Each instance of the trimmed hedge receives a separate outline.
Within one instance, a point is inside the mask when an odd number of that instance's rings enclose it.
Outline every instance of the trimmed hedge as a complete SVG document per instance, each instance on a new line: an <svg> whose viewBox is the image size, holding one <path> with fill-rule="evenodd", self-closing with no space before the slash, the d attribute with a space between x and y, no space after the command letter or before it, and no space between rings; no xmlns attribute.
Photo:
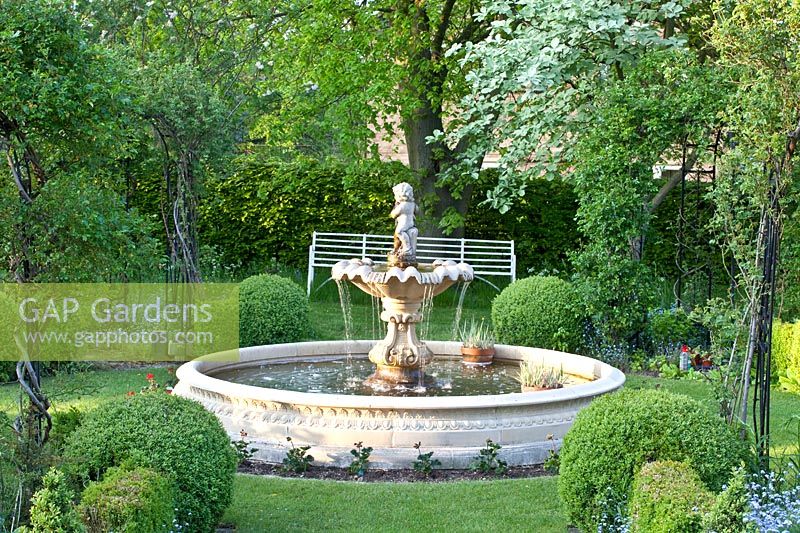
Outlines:
<svg viewBox="0 0 800 533"><path fill-rule="evenodd" d="M661 460L685 461L692 466L706 486L718 493L730 477L732 469L748 458L748 448L728 425L707 407L686 396L658 390L625 390L598 398L579 413L566 436L560 453L559 492L572 522L585 530L596 530L604 498L611 498L610 505L620 505L629 498L635 474L645 462Z"/></svg>
<svg viewBox="0 0 800 533"><path fill-rule="evenodd" d="M204 244L217 247L221 251L223 264L245 266L273 259L282 264L305 269L313 231L366 233L391 233L394 224L389 216L393 203L392 186L400 182L416 183L413 173L402 164L367 160L354 164L332 160L323 162L303 156L289 162L266 158L259 153L238 158L235 174L207 185L207 201L200 206L199 221Z"/></svg>
<svg viewBox="0 0 800 533"><path fill-rule="evenodd" d="M699 477L687 463L672 461L658 461L644 464L634 479L630 509L632 531L644 533L703 533L703 512L714 500L714 496L703 484Z"/></svg>
<svg viewBox="0 0 800 533"><path fill-rule="evenodd" d="M577 307L578 295L570 283L553 276L535 276L516 281L504 289L492 302L492 321L497 341L501 343L569 351L575 351L580 345L583 326Z"/></svg>
<svg viewBox="0 0 800 533"><path fill-rule="evenodd" d="M83 520L89 527L91 531L113 531L121 533L156 533L170 530L173 524L176 490L174 484L167 478L152 469L144 468L136 468L129 470L122 468L108 468L102 481L90 483L82 493L80 511Z"/></svg>
<svg viewBox="0 0 800 533"><path fill-rule="evenodd" d="M469 238L508 240L514 240L517 259L517 272L520 277L552 271L571 271L569 255L579 249L580 238L575 217L578 205L572 184L567 181L539 179L528 180L524 196L516 198L508 211L501 213L490 205L483 203L490 191L497 185L497 169L486 169L481 172L472 192L472 199L465 221L465 236Z"/></svg>
<svg viewBox="0 0 800 533"><path fill-rule="evenodd" d="M792 323L786 323L777 321L773 324L772 347L773 378L777 380L778 376L785 375L790 369L794 376L800 376L800 321Z"/></svg>
<svg viewBox="0 0 800 533"><path fill-rule="evenodd" d="M180 524L187 524L186 530L200 533L213 530L231 500L237 458L229 439L216 417L194 401L158 392L152 392L110 402L87 414L81 424L67 440L65 455L68 463L65 467L73 481L81 485L101 479L109 468L125 464L150 468L173 479L178 492L175 500L176 518Z"/></svg>
<svg viewBox="0 0 800 533"><path fill-rule="evenodd" d="M306 337L310 330L308 299L303 289L289 279L270 274L263 274L245 279L239 286L239 338L241 347L301 341Z"/></svg>

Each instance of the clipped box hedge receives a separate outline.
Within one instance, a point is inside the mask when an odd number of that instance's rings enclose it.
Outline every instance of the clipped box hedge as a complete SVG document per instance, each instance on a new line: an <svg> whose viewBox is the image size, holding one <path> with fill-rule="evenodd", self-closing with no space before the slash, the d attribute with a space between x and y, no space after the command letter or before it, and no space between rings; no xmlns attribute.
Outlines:
<svg viewBox="0 0 800 533"><path fill-rule="evenodd" d="M109 468L101 481L90 483L83 492L81 498L80 512L83 522L89 526L89 531L112 531L120 533L158 533L172 530L175 511L176 488L170 479L152 469L138 467L133 469L119 468Z"/></svg>
<svg viewBox="0 0 800 533"><path fill-rule="evenodd" d="M596 531L598 521L604 511L603 504L614 508L629 500L635 475L644 464L651 461L666 460L687 462L711 491L720 492L740 463L749 459L749 448L726 423L706 405L683 395L657 390L624 390L597 399L579 413L566 436L560 453L559 492L571 521L586 531Z"/></svg>
<svg viewBox="0 0 800 533"><path fill-rule="evenodd" d="M273 274L264 274L247 278L239 286L239 328L240 346L244 347L251 346L295 342L305 340L310 330L308 299L303 289L291 280Z"/></svg>
<svg viewBox="0 0 800 533"><path fill-rule="evenodd" d="M554 276L535 276L518 280L507 287L492 302L492 321L496 338L499 343L568 351L576 351L581 343L581 334L584 328L577 305L579 298L573 286L568 282Z"/></svg>
<svg viewBox="0 0 800 533"><path fill-rule="evenodd" d="M634 479L630 506L631 530L636 533L703 533L703 512L715 502L715 496L705 487L697 474L688 463L673 461L656 461L642 466Z"/></svg>
<svg viewBox="0 0 800 533"><path fill-rule="evenodd" d="M64 455L67 460L64 468L77 487L89 482L101 480L110 468L120 466L150 468L169 478L176 484L175 517L179 524L185 525L184 531L201 533L213 531L232 498L234 476L238 461L228 436L215 415L195 401L159 392L151 392L108 402L88 413L81 424L67 439Z"/></svg>

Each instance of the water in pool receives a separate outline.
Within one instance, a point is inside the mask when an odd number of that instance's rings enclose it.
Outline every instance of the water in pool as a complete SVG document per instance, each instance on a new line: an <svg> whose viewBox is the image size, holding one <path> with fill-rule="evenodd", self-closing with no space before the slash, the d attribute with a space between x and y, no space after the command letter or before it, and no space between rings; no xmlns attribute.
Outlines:
<svg viewBox="0 0 800 533"><path fill-rule="evenodd" d="M516 379L519 367L517 362L497 362L487 367L472 367L462 364L460 358L450 358L438 357L425 369L426 381L420 384L406 385L363 383L374 371L375 366L368 359L343 358L332 360L273 363L241 368L222 370L213 374L215 378L247 385L302 392L356 395L415 396L467 396L518 393L522 389ZM565 387L588 381L577 376L565 374Z"/></svg>

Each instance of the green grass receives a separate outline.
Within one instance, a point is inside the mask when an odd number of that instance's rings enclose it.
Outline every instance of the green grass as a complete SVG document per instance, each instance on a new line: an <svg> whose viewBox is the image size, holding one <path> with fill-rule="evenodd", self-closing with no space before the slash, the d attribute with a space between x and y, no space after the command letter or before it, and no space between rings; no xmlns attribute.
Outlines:
<svg viewBox="0 0 800 533"><path fill-rule="evenodd" d="M43 379L43 386L52 404L51 412L68 409L73 406L81 410L90 410L106 400L123 397L130 391L139 392L147 383L146 376L149 372L154 374L156 381L162 384L175 377L170 375L166 367L149 368L100 370L50 376ZM15 383L0 385L0 411L10 416L16 416L18 408L17 403L19 388Z"/></svg>
<svg viewBox="0 0 800 533"><path fill-rule="evenodd" d="M538 532L566 531L567 519L556 492L556 478L440 483L363 483L273 478L239 475L236 480L234 501L223 521L236 524L238 532L293 531L532 531Z"/></svg>

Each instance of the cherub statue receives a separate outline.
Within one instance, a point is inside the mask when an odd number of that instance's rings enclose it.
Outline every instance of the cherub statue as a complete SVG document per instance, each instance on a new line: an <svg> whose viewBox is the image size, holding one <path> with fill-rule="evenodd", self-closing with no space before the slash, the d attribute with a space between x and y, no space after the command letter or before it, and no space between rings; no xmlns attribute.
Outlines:
<svg viewBox="0 0 800 533"><path fill-rule="evenodd" d="M395 205L389 216L395 219L394 248L393 253L398 259L409 258L412 262L416 255L416 242L418 234L418 230L415 225L415 215L420 211L414 201L413 192L413 188L405 181L394 186L393 190L395 197Z"/></svg>

